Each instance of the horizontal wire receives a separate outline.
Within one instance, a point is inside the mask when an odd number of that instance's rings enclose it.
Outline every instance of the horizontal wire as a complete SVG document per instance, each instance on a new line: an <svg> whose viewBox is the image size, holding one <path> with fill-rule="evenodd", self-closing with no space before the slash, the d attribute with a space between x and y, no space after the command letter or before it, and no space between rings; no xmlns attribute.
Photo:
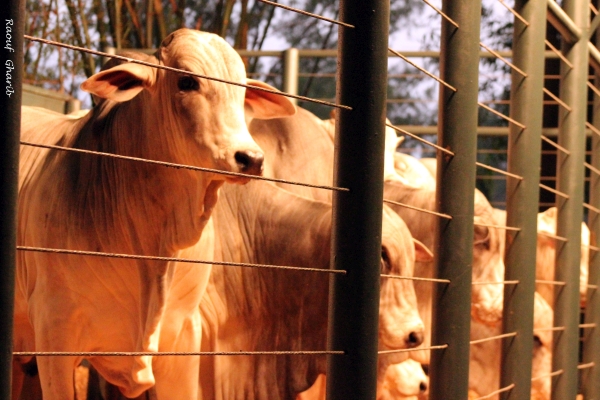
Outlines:
<svg viewBox="0 0 600 400"><path fill-rule="evenodd" d="M511 333L503 334L481 339L469 341L470 345L477 344L489 341L502 339L505 338L509 337L513 337L517 335L517 332L513 332Z"/></svg>
<svg viewBox="0 0 600 400"><path fill-rule="evenodd" d="M298 13L304 15L336 24L351 28L355 28L353 25L343 22L336 20L331 19L299 9L287 6L277 3L266 0L258 0L266 4L267 4Z"/></svg>
<svg viewBox="0 0 600 400"><path fill-rule="evenodd" d="M448 344L444 344L446 345L439 345L427 347L419 348L404 349L388 350L384 350L378 351L378 355L392 354L397 353L420 351L435 350L448 348Z"/></svg>
<svg viewBox="0 0 600 400"><path fill-rule="evenodd" d="M594 133L599 136L600 136L600 129L596 128L595 126L588 122L585 123L585 124L587 128L591 130Z"/></svg>
<svg viewBox="0 0 600 400"><path fill-rule="evenodd" d="M292 94L255 86L240 83L209 76L175 68L143 61L131 58L76 46L50 40L27 35L23 35L25 39L51 45L88 53L99 56L113 58L137 64L148 66L155 68L188 75L241 87L249 89L261 91L305 101L326 105L332 107L353 110L348 106L336 104L329 102Z"/></svg>
<svg viewBox="0 0 600 400"><path fill-rule="evenodd" d="M480 397L476 398L475 400L482 400L491 398L498 394L506 392L512 390L515 386L515 384L513 383L509 385L503 388L502 388L490 393L490 394Z"/></svg>
<svg viewBox="0 0 600 400"><path fill-rule="evenodd" d="M544 94L545 93L558 103L558 104L564 108L569 112L573 111L572 110L572 108L563 101L557 96L552 93L551 91L544 87L543 90Z"/></svg>
<svg viewBox="0 0 600 400"><path fill-rule="evenodd" d="M545 185L540 183L539 186L539 187L544 189L557 195L566 199L569 199L570 196L564 193Z"/></svg>
<svg viewBox="0 0 600 400"><path fill-rule="evenodd" d="M565 329L564 325L560 327L542 328L533 329L533 331L534 333L539 332L547 332L564 331Z"/></svg>
<svg viewBox="0 0 600 400"><path fill-rule="evenodd" d="M390 48L388 48L389 51L411 65L416 68L420 71L424 73L431 78L435 80L439 83L445 86L451 90L455 92L458 90L452 86L438 77L437 77L423 68L419 66L397 51L394 50Z"/></svg>
<svg viewBox="0 0 600 400"><path fill-rule="evenodd" d="M141 162L168 167L204 172L248 178L258 180L283 183L337 191L350 191L346 188L340 188L289 181L275 178L271 178L234 172L223 171L215 169L199 167L162 161L152 160L136 157L120 155L109 153L80 149L61 146L33 143L25 141L20 141L21 144L36 147L87 154L107 157L131 161Z"/></svg>
<svg viewBox="0 0 600 400"><path fill-rule="evenodd" d="M596 323L586 323L582 324L579 324L578 327L579 328L581 329L594 328L596 327Z"/></svg>
<svg viewBox="0 0 600 400"><path fill-rule="evenodd" d="M589 3L589 6L591 10L594 14L594 15L598 14L599 11L596 8L592 3Z"/></svg>
<svg viewBox="0 0 600 400"><path fill-rule="evenodd" d="M132 259L155 261L178 262L200 264L228 266L233 266L276 269L293 270L311 272L318 272L332 274L346 274L345 270L322 269L301 267L268 265L264 264L241 263L221 261L195 260L183 258L148 256L125 254L97 252L76 250L58 249L46 248L27 246L17 246L16 249L20 251L26 251L73 255L105 257L109 258Z"/></svg>
<svg viewBox="0 0 600 400"><path fill-rule="evenodd" d="M523 177L515 174L510 173L500 169L483 164L479 162L474 163L480 167L499 173L506 176L514 178L519 180L523 180Z"/></svg>
<svg viewBox="0 0 600 400"><path fill-rule="evenodd" d="M532 383L534 381L552 377L560 375L564 373L564 371L565 370L561 369L550 373L538 376L531 379Z"/></svg>
<svg viewBox="0 0 600 400"><path fill-rule="evenodd" d="M396 279L410 280L419 281L424 281L440 283L451 283L451 281L447 279L426 278L418 277L411 277L394 275L386 274L380 274L381 277Z"/></svg>
<svg viewBox="0 0 600 400"><path fill-rule="evenodd" d="M567 284L565 282L548 280L535 280L535 283L538 284L545 284L559 286L563 286Z"/></svg>
<svg viewBox="0 0 600 400"><path fill-rule="evenodd" d="M530 24L527 20L514 10L514 9L504 2L504 0L498 0L503 6L525 25L529 28Z"/></svg>
<svg viewBox="0 0 600 400"><path fill-rule="evenodd" d="M562 52L557 49L550 41L546 39L545 44L556 54L570 69L574 68L573 64L562 54Z"/></svg>
<svg viewBox="0 0 600 400"><path fill-rule="evenodd" d="M597 214L600 214L600 209L597 208L587 203L583 203L583 207L588 209L588 210L592 211Z"/></svg>
<svg viewBox="0 0 600 400"><path fill-rule="evenodd" d="M475 226L486 227L501 229L505 230L516 231L521 231L521 228L501 225L488 224L475 222L474 223Z"/></svg>
<svg viewBox="0 0 600 400"><path fill-rule="evenodd" d="M504 119L523 129L526 129L526 126L513 119L494 109L488 106L481 102L476 103L481 107Z"/></svg>
<svg viewBox="0 0 600 400"><path fill-rule="evenodd" d="M85 357L108 356L196 356L224 356L257 355L324 355L328 354L345 355L345 351L259 351L215 352L50 352L34 351L30 352L24 351L11 353L15 356L21 356L25 357L32 356L78 356Z"/></svg>
<svg viewBox="0 0 600 400"><path fill-rule="evenodd" d="M450 23L456 27L457 28L459 28L459 25L452 19L447 15L432 4L427 0L422 0L425 4L429 5L434 11L440 15Z"/></svg>
<svg viewBox="0 0 600 400"><path fill-rule="evenodd" d="M600 97L600 89L591 83L592 82L587 81L587 84L590 89L598 96Z"/></svg>
<svg viewBox="0 0 600 400"><path fill-rule="evenodd" d="M430 214L447 219L452 219L452 216L451 216L447 214L440 213L433 211L413 206L407 204L394 201L386 199L383 199L383 202L396 205L414 210Z"/></svg>
<svg viewBox="0 0 600 400"><path fill-rule="evenodd" d="M385 125L401 133L409 136L417 140L449 155L454 156L453 152L433 143L426 140L401 128L400 128L388 123Z"/></svg>
<svg viewBox="0 0 600 400"><path fill-rule="evenodd" d="M596 363L592 362L588 362L590 363L580 364L577 367L578 370L580 370L594 367Z"/></svg>
<svg viewBox="0 0 600 400"><path fill-rule="evenodd" d="M555 142L543 135L541 135L541 139L546 142L548 143L557 149L563 152L564 154L569 155L570 155L570 151L569 151L565 148L561 146Z"/></svg>
<svg viewBox="0 0 600 400"><path fill-rule="evenodd" d="M519 284L519 280L508 280L504 281L488 281L472 282L472 285L484 285L503 284L511 285L514 284Z"/></svg>
<svg viewBox="0 0 600 400"><path fill-rule="evenodd" d="M529 75L523 71L510 62L505 58L500 55L500 54L484 44L484 43L480 42L479 45L495 56L521 75L526 78Z"/></svg>
<svg viewBox="0 0 600 400"><path fill-rule="evenodd" d="M591 284L587 284L586 287L589 290L596 290L598 289L598 285Z"/></svg>

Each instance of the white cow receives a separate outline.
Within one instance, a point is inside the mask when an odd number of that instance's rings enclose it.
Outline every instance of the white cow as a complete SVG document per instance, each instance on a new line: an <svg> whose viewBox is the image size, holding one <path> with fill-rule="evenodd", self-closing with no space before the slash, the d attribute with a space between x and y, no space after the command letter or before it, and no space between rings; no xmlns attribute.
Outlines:
<svg viewBox="0 0 600 400"><path fill-rule="evenodd" d="M156 256L173 256L198 242L203 229L210 229L209 218L217 200L218 191L224 182L244 183L249 179L205 173L77 153L23 146L20 155L18 245ZM25 141L119 154L257 175L261 173L263 154L247 131L244 108L260 118L294 114L295 107L284 98L254 90L126 62L97 73L81 86L102 101L88 114L78 119L38 109L23 108L22 137ZM210 270L203 266L180 268L166 262L93 257L21 251L17 257L14 351L142 351L197 350L200 338L200 318L198 305ZM88 359L105 379L118 387L127 397L134 397L155 384L159 398L173 398L174 389L180 398L197 398L198 357L171 358L172 365L151 356L119 357L93 356ZM240 83L247 83L243 61L227 43L215 35L185 29L174 32L164 40L152 61L164 65ZM45 399L73 399L74 370L83 358L79 356L36 358ZM211 251L210 237L206 237L207 245L188 255L201 258ZM15 397L22 378L21 367L15 366ZM17 358L17 363L27 363L29 359Z"/></svg>

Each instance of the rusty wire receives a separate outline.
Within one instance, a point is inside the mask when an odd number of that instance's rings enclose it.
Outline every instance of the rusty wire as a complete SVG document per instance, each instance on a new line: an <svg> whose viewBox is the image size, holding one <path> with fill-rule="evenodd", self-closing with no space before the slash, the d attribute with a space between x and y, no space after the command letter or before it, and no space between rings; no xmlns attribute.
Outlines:
<svg viewBox="0 0 600 400"><path fill-rule="evenodd" d="M447 154L451 156L455 156L453 152L438 145L428 141L422 138L403 129L388 123L385 125L401 133L409 136L419 141Z"/></svg>
<svg viewBox="0 0 600 400"><path fill-rule="evenodd" d="M459 25L452 19L447 15L432 4L427 0L423 0L424 3L428 5L437 13L450 23L457 28L459 28Z"/></svg>
<svg viewBox="0 0 600 400"><path fill-rule="evenodd" d="M510 333L493 336L486 338L476 340L472 340L469 342L471 346L472 345L495 340L499 340L504 338L513 337L517 335L517 332L512 332Z"/></svg>
<svg viewBox="0 0 600 400"><path fill-rule="evenodd" d="M564 325L559 327L543 328L541 328L533 329L533 332L549 332L564 331L565 329Z"/></svg>
<svg viewBox="0 0 600 400"><path fill-rule="evenodd" d="M476 226L493 228L506 230L515 231L521 231L521 228L501 225L490 224L474 222L475 227Z"/></svg>
<svg viewBox="0 0 600 400"><path fill-rule="evenodd" d="M592 82L587 81L587 85L596 95L600 97L600 89L591 83Z"/></svg>
<svg viewBox="0 0 600 400"><path fill-rule="evenodd" d="M563 101L558 97L551 92L551 91L544 87L543 90L543 92L547 94L550 97L560 106L561 106L569 112L573 111L571 110L573 109L569 106Z"/></svg>
<svg viewBox="0 0 600 400"><path fill-rule="evenodd" d="M597 214L600 214L600 209L597 208L587 203L583 203L583 207L586 208L591 211Z"/></svg>
<svg viewBox="0 0 600 400"><path fill-rule="evenodd" d="M579 324L578 327L579 328L581 329L594 328L596 327L596 323L582 323L584 324Z"/></svg>
<svg viewBox="0 0 600 400"><path fill-rule="evenodd" d="M484 43L481 42L478 44L490 53L505 63L512 69L514 70L521 75L526 78L528 75L523 71L510 62L505 58L503 57L497 52L484 44Z"/></svg>
<svg viewBox="0 0 600 400"><path fill-rule="evenodd" d="M27 246L16 246L17 250L22 251L42 252L46 253L101 257L112 258L155 261L174 262L215 265L228 266L277 269L292 270L310 272L318 272L332 274L346 274L344 270L323 269L289 266L281 266L261 264L228 262L224 261L197 260L182 258L170 257L148 256L125 254L76 250L58 249L46 248Z"/></svg>
<svg viewBox="0 0 600 400"><path fill-rule="evenodd" d="M22 351L11 353L15 356L21 356L25 357L34 356L75 356L79 357L116 356L120 357L123 356L222 356L275 355L324 355L328 354L345 355L345 351L242 351L220 352L72 352L50 351L46 352L42 351Z"/></svg>
<svg viewBox="0 0 600 400"><path fill-rule="evenodd" d="M511 7L502 0L498 0L502 5L518 19L526 26L529 27L530 23L523 17Z"/></svg>
<svg viewBox="0 0 600 400"><path fill-rule="evenodd" d="M351 28L355 28L353 25L343 22L325 17L292 7L283 5L278 3L265 0L258 0L264 3L274 6L279 7L286 10L295 12L303 15L312 17L321 20L340 25L346 27Z"/></svg>
<svg viewBox="0 0 600 400"><path fill-rule="evenodd" d="M510 173L506 171L493 167L487 165L479 162L474 163L480 167L496 172L497 172L506 176L514 178L519 180L523 180L523 177L515 174Z"/></svg>
<svg viewBox="0 0 600 400"><path fill-rule="evenodd" d="M561 369L550 373L538 376L531 379L532 382L537 380L541 380L542 379L556 376L560 375L564 373L564 371L565 370Z"/></svg>
<svg viewBox="0 0 600 400"><path fill-rule="evenodd" d="M141 158L94 151L53 145L34 143L24 141L20 141L21 144L31 146L57 150L74 152L93 155L113 158L131 161L141 162L180 169L186 169L195 171L204 172L248 178L258 180L262 180L316 188L339 191L350 191L346 188L340 188L289 181L281 179L265 177L233 172L223 171L215 169L180 164L154 160L150 160Z"/></svg>
<svg viewBox="0 0 600 400"><path fill-rule="evenodd" d="M595 126L590 123L586 121L585 126L589 129L594 133L599 136L600 136L600 129L596 128Z"/></svg>
<svg viewBox="0 0 600 400"><path fill-rule="evenodd" d="M500 112L488 106L481 102L476 103L481 107L504 119L509 122L514 124L522 129L526 129L526 126L517 121L512 118L507 116Z"/></svg>
<svg viewBox="0 0 600 400"><path fill-rule="evenodd" d="M472 282L472 285L490 285L499 284L514 285L519 284L519 280L507 280L505 281L488 281Z"/></svg>
<svg viewBox="0 0 600 400"><path fill-rule="evenodd" d="M491 398L498 394L506 392L512 390L515 386L515 384L513 383L505 387L492 392L490 394L480 397L479 397L474 400L482 400Z"/></svg>
<svg viewBox="0 0 600 400"><path fill-rule="evenodd" d="M535 280L535 283L538 284L545 284L549 285L562 286L566 285L566 283L561 281L543 280Z"/></svg>
<svg viewBox="0 0 600 400"><path fill-rule="evenodd" d="M555 142L543 135L541 135L541 139L554 147L558 150L563 152L564 154L569 155L570 155L570 151L569 151L565 148L561 146Z"/></svg>
<svg viewBox="0 0 600 400"><path fill-rule="evenodd" d="M231 81L179 69L162 65L150 63L144 61L122 56L89 49L77 46L65 44L60 42L40 38L27 35L23 35L25 39L68 49L75 50L99 56L113 58L128 62L152 67L178 73L219 82L232 85L265 92L301 100L326 105L332 107L353 110L348 106L336 104L324 101L278 91Z"/></svg>
<svg viewBox="0 0 600 400"><path fill-rule="evenodd" d="M540 183L539 186L539 187L555 194L566 199L569 199L570 196L564 193L550 187L546 185Z"/></svg>
<svg viewBox="0 0 600 400"><path fill-rule="evenodd" d="M439 83L445 86L455 92L458 90L440 78L437 77L415 63L411 61L406 57L397 51L394 50L390 48L388 48L388 52L389 51L414 67Z"/></svg>
<svg viewBox="0 0 600 400"><path fill-rule="evenodd" d="M573 64L550 42L546 38L545 43L567 66L571 69L573 69Z"/></svg>
<svg viewBox="0 0 600 400"><path fill-rule="evenodd" d="M396 205L414 210L433 215L443 218L451 220L453 218L450 215L433 211L413 206L407 204L394 201L386 199L383 199L383 202Z"/></svg>
<svg viewBox="0 0 600 400"><path fill-rule="evenodd" d="M419 348L420 347L408 349L385 350L378 351L378 355L392 354L397 353L411 352L418 351L422 351L435 350L448 348L448 344L443 344L445 345L439 345L427 347Z"/></svg>
<svg viewBox="0 0 600 400"><path fill-rule="evenodd" d="M417 281L422 281L440 283L451 283L451 281L447 279L426 278L420 277L412 277L395 275L385 274L380 274L381 277L389 278L394 279L410 280Z"/></svg>
<svg viewBox="0 0 600 400"><path fill-rule="evenodd" d="M577 367L578 370L580 370L594 367L596 363L592 362L588 362L590 363L580 364Z"/></svg>

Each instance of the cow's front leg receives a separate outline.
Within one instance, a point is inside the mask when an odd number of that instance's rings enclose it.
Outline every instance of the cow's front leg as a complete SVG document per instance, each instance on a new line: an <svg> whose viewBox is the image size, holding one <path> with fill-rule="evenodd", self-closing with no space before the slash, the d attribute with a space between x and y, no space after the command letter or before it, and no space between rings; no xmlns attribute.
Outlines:
<svg viewBox="0 0 600 400"><path fill-rule="evenodd" d="M70 356L41 356L37 358L38 369L44 400L74 400L74 382L75 367L79 362L81 358Z"/></svg>

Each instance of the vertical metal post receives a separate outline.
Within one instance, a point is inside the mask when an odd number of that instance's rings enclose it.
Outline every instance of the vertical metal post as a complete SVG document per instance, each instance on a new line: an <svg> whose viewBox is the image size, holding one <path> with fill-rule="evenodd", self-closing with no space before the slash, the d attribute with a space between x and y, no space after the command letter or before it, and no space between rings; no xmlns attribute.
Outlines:
<svg viewBox="0 0 600 400"><path fill-rule="evenodd" d="M0 160L0 244L1 248L0 253L0 292L0 400L7 400L11 398L12 341L16 250L16 219L18 184L18 168L20 128L22 73L23 67L23 39L25 8L25 0L10 0L0 10L0 20L2 24L2 78L3 86L0 92Z"/></svg>
<svg viewBox="0 0 600 400"><path fill-rule="evenodd" d="M383 193L383 155L384 149L387 76L387 59L389 12L389 0L342 0L340 4L340 18L356 28L339 27L339 63L336 98L338 103L352 107L352 110L340 109L337 114L334 185L349 188L350 192L335 192L333 197L332 268L346 270L348 274L332 279L330 286L328 348L332 350L343 350L346 354L329 356L327 370L327 399L359 400L375 399L378 355L378 321Z"/></svg>
<svg viewBox="0 0 600 400"><path fill-rule="evenodd" d="M510 114L513 119L525 125L525 130L511 123L509 130L508 157L508 171L524 178L521 180L507 178L507 225L520 228L519 232L507 231L505 258L505 280L518 280L518 285L506 285L504 290L503 333L517 332L516 336L502 342L501 380L500 387L505 387L515 383L515 388L501 394L501 399L525 399L530 397L532 372L531 357L533 349L533 322L537 233L537 215L538 211L541 150L541 138L543 110L543 96L547 0L516 0L515 9L530 25L526 26L518 17L514 19L513 63L528 76L523 76L513 70L512 77Z"/></svg>
<svg viewBox="0 0 600 400"><path fill-rule="evenodd" d="M296 95L298 94L299 62L299 53L298 49L294 48L290 48L283 52L283 76L282 89L284 92ZM293 98L288 99L297 105L297 99Z"/></svg>
<svg viewBox="0 0 600 400"><path fill-rule="evenodd" d="M590 12L588 0L564 0L563 9L583 34L575 43L569 44L563 39L562 51L573 66L572 70L564 62L561 66L560 96L562 100L570 107L571 111L560 108L558 143L569 151L568 155L558 151L557 166L557 189L569 197L557 196L558 217L557 222L557 235L567 238L567 242L556 242L556 264L555 279L566 283L566 286L557 286L555 290L554 325L564 327L563 331L554 332L553 349L553 371L562 370L562 374L553 379L552 400L574 399L577 395L578 377L579 331L579 276L581 233L581 224L583 217L584 171L585 151L585 125L587 114L587 87L589 54L587 43Z"/></svg>
<svg viewBox="0 0 600 400"><path fill-rule="evenodd" d="M439 220L435 250L436 277L450 280L451 284L434 286L432 317L432 345L449 345L446 349L433 351L431 355L430 376L430 399L436 400L449 399L467 399L468 392L473 238L474 195L476 171L477 130L480 20L481 2L464 0L443 0L443 12L458 24L458 28L442 19L440 63L441 78L454 87L456 92L440 84L438 143L456 155L450 156L440 152L438 156L436 203L440 212L452 215L452 220Z"/></svg>
<svg viewBox="0 0 600 400"><path fill-rule="evenodd" d="M594 323L594 328L585 330L583 346L583 364L594 363L592 367L582 371L582 386L584 399L600 399L600 252L589 249L589 268L588 285L592 285L587 291L585 315L585 324ZM592 207L600 208L600 176L592 170L590 174L589 201ZM591 244L597 247L600 241L600 215L594 211L590 210L588 219L591 237L596 239L591 240ZM592 134L591 163L596 169L600 171L600 135ZM595 94L593 105L593 125L600 130L600 97ZM600 71L595 70L595 86L600 89ZM600 32L596 36L600 41Z"/></svg>

